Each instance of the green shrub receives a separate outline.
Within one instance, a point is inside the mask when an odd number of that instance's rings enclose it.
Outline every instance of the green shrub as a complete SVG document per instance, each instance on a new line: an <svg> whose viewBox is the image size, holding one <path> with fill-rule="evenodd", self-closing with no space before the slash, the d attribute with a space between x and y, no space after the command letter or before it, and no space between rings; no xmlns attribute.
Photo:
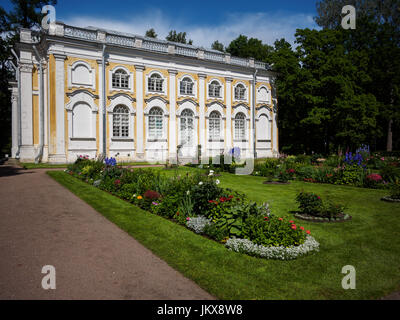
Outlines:
<svg viewBox="0 0 400 320"><path fill-rule="evenodd" d="M390 184L390 197L393 199L399 199L400 201L400 182L398 179Z"/></svg>
<svg viewBox="0 0 400 320"><path fill-rule="evenodd" d="M382 177L384 181L391 183L395 182L396 180L400 179L400 168L397 167L391 164L386 164L381 168L379 172Z"/></svg>
<svg viewBox="0 0 400 320"><path fill-rule="evenodd" d="M254 243L268 247L277 246L283 246L287 247L300 245L306 240L306 233L304 232L304 228L297 227L294 223L285 221L281 218L276 217L272 215L267 216L259 215L253 215L248 218L244 224L243 231L244 238L250 240Z"/></svg>
<svg viewBox="0 0 400 320"><path fill-rule="evenodd" d="M320 214L322 203L321 197L314 193L301 191L298 195L297 194L296 200L299 204L299 208L301 213L316 216Z"/></svg>

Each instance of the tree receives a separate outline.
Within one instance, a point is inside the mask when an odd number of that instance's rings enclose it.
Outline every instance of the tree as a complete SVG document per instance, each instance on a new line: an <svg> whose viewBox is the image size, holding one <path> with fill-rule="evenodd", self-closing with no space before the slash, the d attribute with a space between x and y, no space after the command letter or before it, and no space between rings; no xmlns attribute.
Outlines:
<svg viewBox="0 0 400 320"><path fill-rule="evenodd" d="M57 0L10 0L14 7L8 13L0 6L0 33L3 33L3 37L0 37L0 124L2 131L0 138L0 154L6 153L10 154L11 144L11 97L8 89L9 85L9 81L13 79L13 71L7 61L11 55L9 46L13 46L19 38L18 28L35 28L39 30L42 18L41 10L42 6L50 4L55 5Z"/></svg>
<svg viewBox="0 0 400 320"><path fill-rule="evenodd" d="M145 34L146 37L155 38L157 38L158 35L156 33L154 29L155 28L150 28L152 29L147 30Z"/></svg>
<svg viewBox="0 0 400 320"><path fill-rule="evenodd" d="M254 38L247 39L248 36L240 35L230 43L226 49L227 52L234 56L242 57L247 58L251 57L257 60L262 61L269 62L270 53L274 48L268 45L263 44L261 40Z"/></svg>
<svg viewBox="0 0 400 320"><path fill-rule="evenodd" d="M176 30L171 30L166 38L167 41L175 42L180 43L192 45L193 44L193 40L189 39L187 42L186 37L186 32L181 32L177 33Z"/></svg>
<svg viewBox="0 0 400 320"><path fill-rule="evenodd" d="M212 49L223 52L225 51L224 49L224 45L217 40L216 40L212 43L211 47Z"/></svg>
<svg viewBox="0 0 400 320"><path fill-rule="evenodd" d="M325 28L340 29L341 15L341 7L345 4L351 4L355 6L357 18L356 29L346 33L347 37L344 44L347 51L352 52L354 57L358 56L360 61L364 55L370 57L367 71L368 77L375 81L368 83L364 83L364 89L374 95L379 105L379 115L377 121L377 143L380 148L386 147L386 151L391 151L393 146L400 148L400 134L393 144L393 132L400 132L400 99L399 95L400 79L400 0L375 1L371 0L354 0L350 1L336 0L324 0L317 4L318 16L314 19L319 25ZM383 137L386 141L379 139Z"/></svg>

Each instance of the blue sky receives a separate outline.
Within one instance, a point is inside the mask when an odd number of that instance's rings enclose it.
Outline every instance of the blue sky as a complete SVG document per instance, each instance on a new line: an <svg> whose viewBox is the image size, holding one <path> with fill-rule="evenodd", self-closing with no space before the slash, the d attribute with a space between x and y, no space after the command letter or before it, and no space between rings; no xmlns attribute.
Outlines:
<svg viewBox="0 0 400 320"><path fill-rule="evenodd" d="M209 47L214 40L218 40L226 45L240 34L258 38L269 44L273 44L276 39L284 37L290 42L294 43L294 33L297 28L317 28L313 18L316 14L315 0L288 0L238 1L234 0L166 1L158 0L144 1L100 0L96 1L80 0L58 0L56 7L56 19L77 26L93 26L137 34L144 34L146 30L152 27L156 30L159 38L165 38L169 30L186 31L189 38L194 40L194 45ZM7 9L11 8L8 0L2 5Z"/></svg>

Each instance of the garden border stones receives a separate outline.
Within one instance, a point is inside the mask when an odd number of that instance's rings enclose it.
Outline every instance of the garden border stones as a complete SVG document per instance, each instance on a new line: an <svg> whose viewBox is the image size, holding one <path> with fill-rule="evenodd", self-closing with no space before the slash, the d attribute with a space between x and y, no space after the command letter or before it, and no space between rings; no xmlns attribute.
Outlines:
<svg viewBox="0 0 400 320"><path fill-rule="evenodd" d="M332 219L320 217L311 216L306 214L295 213L294 216L295 217L302 220L311 222L326 223L331 223L344 222L352 220L352 216L351 216L347 214L342 214L341 218L339 219L336 218Z"/></svg>
<svg viewBox="0 0 400 320"><path fill-rule="evenodd" d="M382 201L391 202L396 202L400 203L400 199L394 199L389 196L385 196L381 198Z"/></svg>

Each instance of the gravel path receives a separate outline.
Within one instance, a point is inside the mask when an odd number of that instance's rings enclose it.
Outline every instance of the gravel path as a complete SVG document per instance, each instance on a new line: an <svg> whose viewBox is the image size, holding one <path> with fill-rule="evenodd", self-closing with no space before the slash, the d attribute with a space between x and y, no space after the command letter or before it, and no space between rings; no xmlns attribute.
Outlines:
<svg viewBox="0 0 400 320"><path fill-rule="evenodd" d="M25 170L18 167L1 165L0 173L0 299L214 299L212 296L169 266L163 261L80 199L53 180L45 173L48 169ZM42 290L41 281L44 276L41 272L43 265L53 265L56 270L56 290Z"/></svg>

